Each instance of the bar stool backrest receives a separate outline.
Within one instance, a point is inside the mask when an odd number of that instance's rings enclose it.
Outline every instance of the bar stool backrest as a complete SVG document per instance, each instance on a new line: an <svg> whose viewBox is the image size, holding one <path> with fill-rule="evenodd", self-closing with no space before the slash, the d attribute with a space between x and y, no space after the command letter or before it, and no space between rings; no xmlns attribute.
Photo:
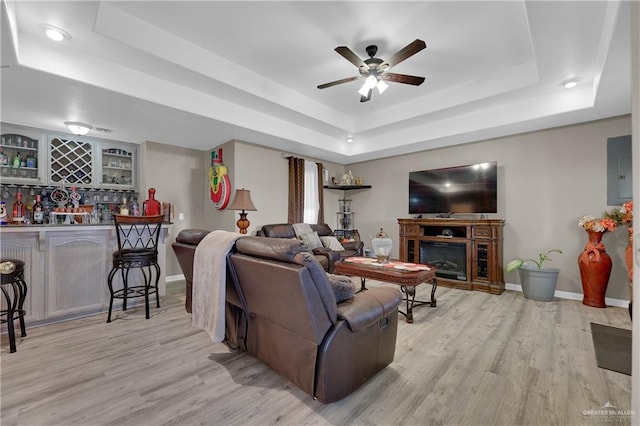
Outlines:
<svg viewBox="0 0 640 426"><path fill-rule="evenodd" d="M118 246L119 251L140 250L152 250L157 253L160 230L164 217L163 215L145 216L113 215L115 224Z"/></svg>

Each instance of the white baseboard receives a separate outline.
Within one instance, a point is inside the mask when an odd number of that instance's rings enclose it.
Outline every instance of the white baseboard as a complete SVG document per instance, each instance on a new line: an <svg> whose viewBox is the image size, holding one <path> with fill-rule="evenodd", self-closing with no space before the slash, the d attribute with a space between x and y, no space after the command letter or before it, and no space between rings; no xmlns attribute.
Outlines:
<svg viewBox="0 0 640 426"><path fill-rule="evenodd" d="M556 290L554 297L563 299L576 300L581 301L583 298L583 294ZM605 303L609 306L628 308L629 300L609 298L605 298ZM183 273L178 275L166 276L166 283L171 283L185 280ZM521 285L517 284L505 283L505 289L510 290L522 292Z"/></svg>
<svg viewBox="0 0 640 426"><path fill-rule="evenodd" d="M583 294L556 290L554 297L565 299L576 300L581 301L583 298ZM605 303L609 306L628 308L629 300L609 298L605 297ZM522 292L521 285L517 284L505 283L505 289L512 290Z"/></svg>
<svg viewBox="0 0 640 426"><path fill-rule="evenodd" d="M165 282L168 283L179 281L183 281L185 278L183 274L177 274L179 275L166 276L165 278Z"/></svg>

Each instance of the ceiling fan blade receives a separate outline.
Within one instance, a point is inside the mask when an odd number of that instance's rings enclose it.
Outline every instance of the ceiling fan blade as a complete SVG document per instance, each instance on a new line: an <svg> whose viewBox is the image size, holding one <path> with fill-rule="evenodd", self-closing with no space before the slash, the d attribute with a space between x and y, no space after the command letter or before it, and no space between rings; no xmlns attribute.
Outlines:
<svg viewBox="0 0 640 426"><path fill-rule="evenodd" d="M412 56L422 50L426 48L426 44L423 40L417 39L412 42L394 54L389 59L378 66L378 70L382 70L383 71L389 68L394 66Z"/></svg>
<svg viewBox="0 0 640 426"><path fill-rule="evenodd" d="M414 76L410 75L385 72L387 73L382 74L382 79L388 81L413 85L419 86L425 81L425 77Z"/></svg>
<svg viewBox="0 0 640 426"><path fill-rule="evenodd" d="M355 77L350 77L338 80L323 84L317 86L318 89L322 89L349 82L363 78L360 76L353 76Z"/></svg>
<svg viewBox="0 0 640 426"><path fill-rule="evenodd" d="M373 90L371 88L368 92L367 96L361 96L360 101L361 102L365 102L370 100L372 95Z"/></svg>
<svg viewBox="0 0 640 426"><path fill-rule="evenodd" d="M368 70L369 68L367 64L352 51L352 50L345 46L337 46L334 50L350 62L360 69Z"/></svg>

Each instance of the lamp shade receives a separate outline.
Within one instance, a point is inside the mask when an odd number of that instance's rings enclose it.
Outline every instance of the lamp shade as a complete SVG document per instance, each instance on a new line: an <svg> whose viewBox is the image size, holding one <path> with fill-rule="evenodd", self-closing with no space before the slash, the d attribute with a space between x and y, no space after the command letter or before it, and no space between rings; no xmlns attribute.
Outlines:
<svg viewBox="0 0 640 426"><path fill-rule="evenodd" d="M257 211L251 199L250 195L250 191L243 188L241 189L237 189L233 200L228 207L229 209L234 210Z"/></svg>

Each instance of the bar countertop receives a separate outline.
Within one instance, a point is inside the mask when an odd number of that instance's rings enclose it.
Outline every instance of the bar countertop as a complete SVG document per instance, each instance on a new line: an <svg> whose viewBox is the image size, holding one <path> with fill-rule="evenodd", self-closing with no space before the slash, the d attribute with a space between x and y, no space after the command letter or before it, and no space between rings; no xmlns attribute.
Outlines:
<svg viewBox="0 0 640 426"><path fill-rule="evenodd" d="M26 225L17 225L13 224L0 226L0 234L5 232L10 233L36 232L41 231L55 232L68 231L86 231L111 229L115 229L114 223L104 224L55 224L33 225L34 224ZM171 222L162 223L162 228L165 229L174 224Z"/></svg>

